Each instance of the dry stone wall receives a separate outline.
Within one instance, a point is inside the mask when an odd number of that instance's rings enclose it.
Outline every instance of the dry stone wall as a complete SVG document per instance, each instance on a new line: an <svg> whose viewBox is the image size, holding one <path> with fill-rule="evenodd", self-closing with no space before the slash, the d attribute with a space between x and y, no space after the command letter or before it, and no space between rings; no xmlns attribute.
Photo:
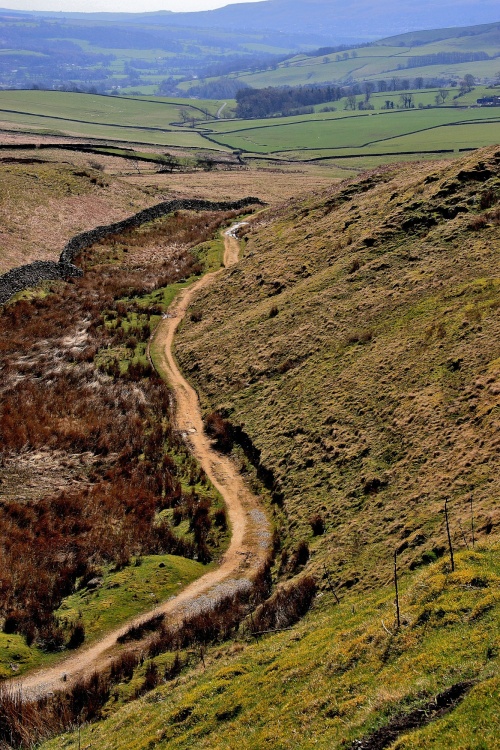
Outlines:
<svg viewBox="0 0 500 750"><path fill-rule="evenodd" d="M72 264L50 261L35 261L33 263L12 269L0 277L0 304L4 304L15 294L29 288L34 287L44 280L51 280L64 279L83 275L83 271Z"/></svg>
<svg viewBox="0 0 500 750"><path fill-rule="evenodd" d="M36 261L31 264L12 269L0 277L0 304L4 304L16 293L35 286L44 280L52 280L83 276L83 271L72 262L82 251L108 236L134 228L178 210L207 211L222 211L239 210L251 205L263 205L259 198L249 197L232 202L215 202L193 199L181 199L163 202L144 210L121 221L112 224L100 226L88 231L78 234L69 241L62 251L58 262L48 261Z"/></svg>

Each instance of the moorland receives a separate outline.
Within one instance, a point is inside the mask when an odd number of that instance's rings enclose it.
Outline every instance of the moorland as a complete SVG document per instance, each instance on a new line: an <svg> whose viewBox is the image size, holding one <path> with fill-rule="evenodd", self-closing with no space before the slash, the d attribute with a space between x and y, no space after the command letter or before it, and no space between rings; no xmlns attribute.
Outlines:
<svg viewBox="0 0 500 750"><path fill-rule="evenodd" d="M0 272L42 260L56 265L62 249L76 235L104 224L71 254L68 272L15 292L0 309L0 744L6 748L138 750L149 748L359 748L489 750L498 747L499 643L498 490L500 157L496 108L475 106L477 99L497 91L491 72L470 66L495 64L498 28L414 32L380 44L290 57L265 71L231 71L232 80L254 75L252 86L214 99L196 99L179 96L112 96L64 91L0 91ZM349 79L308 88L308 74L339 65ZM295 88L276 89L276 80L294 75ZM423 77L437 64L444 79Z"/></svg>

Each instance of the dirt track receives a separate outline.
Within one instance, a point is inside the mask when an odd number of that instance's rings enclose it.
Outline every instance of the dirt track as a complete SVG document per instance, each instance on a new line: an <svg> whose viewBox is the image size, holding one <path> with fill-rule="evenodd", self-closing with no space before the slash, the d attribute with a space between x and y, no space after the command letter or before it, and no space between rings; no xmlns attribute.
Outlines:
<svg viewBox="0 0 500 750"><path fill-rule="evenodd" d="M188 607L208 607L210 602L231 588L237 589L239 580L247 578L265 556L270 542L269 524L259 505L259 501L245 485L234 463L229 458L214 451L203 431L203 423L196 392L185 380L176 363L172 352L174 335L193 298L199 290L207 286L222 270L203 277L174 300L167 316L162 320L155 333L155 366L170 386L175 398L175 420L177 429L183 433L194 455L225 500L232 533L230 545L219 566L190 584L175 597L164 602L154 609L133 619L87 648L82 649L56 665L10 681L10 686L21 688L26 695L44 695L69 685L78 678L100 669L116 654L116 639L133 624L137 624L157 613L168 614L170 622L179 617ZM231 227L225 234L225 250L224 261L226 268L238 262L239 245Z"/></svg>

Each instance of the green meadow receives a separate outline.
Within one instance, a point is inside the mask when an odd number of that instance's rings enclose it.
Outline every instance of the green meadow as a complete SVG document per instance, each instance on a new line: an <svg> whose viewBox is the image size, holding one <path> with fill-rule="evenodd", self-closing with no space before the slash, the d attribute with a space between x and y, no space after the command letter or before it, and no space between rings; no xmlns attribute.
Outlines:
<svg viewBox="0 0 500 750"><path fill-rule="evenodd" d="M81 621L85 628L86 642L90 642L122 624L135 616L152 609L156 605L177 594L181 588L202 575L208 567L193 560L173 555L153 555L140 558L122 570L105 572L97 589L85 587L63 600L56 616L63 622L72 622Z"/></svg>
<svg viewBox="0 0 500 750"><path fill-rule="evenodd" d="M479 78L488 77L495 78L499 71L500 38L497 24L489 24L466 29L442 29L437 32L419 32L392 37L369 46L356 47L340 52L324 53L314 56L299 54L267 69L252 72L243 70L235 76L256 89L271 86L291 86L326 83L339 83L396 78L414 78L420 76L427 78L461 79L467 72ZM476 61L451 63L445 60L427 61L432 63L418 68L414 58L445 53L456 53L469 54L479 52L486 53L490 59ZM193 82L180 85L187 89Z"/></svg>
<svg viewBox="0 0 500 750"><path fill-rule="evenodd" d="M200 100L195 102L179 99L169 100L163 99L147 100L140 98L109 97L87 94L61 92L16 90L0 92L0 120L18 127L23 125L28 129L40 129L77 136L192 148L201 148L207 145L200 134L187 124L188 120L206 120L205 109L215 114L222 102Z"/></svg>
<svg viewBox="0 0 500 750"><path fill-rule="evenodd" d="M282 118L274 124L272 120L256 121L246 127L237 127L237 123L232 123L230 131L212 134L211 138L219 144L253 153L266 154L292 152L300 152L306 157L326 155L369 154L384 152L423 151L442 149L474 148L494 143L499 139L500 112L491 109L433 108L382 112L352 113L340 112L291 118Z"/></svg>
<svg viewBox="0 0 500 750"><path fill-rule="evenodd" d="M404 736L389 747L400 750L454 747L458 750L492 750L499 747L496 716L499 695L496 590L498 583L498 558L492 549L460 554L457 571L452 575L444 560L401 582L402 628L394 629L394 606L390 585L375 592L346 595L337 606L331 594L326 594L303 621L284 632L266 635L252 644L242 637L237 643L215 646L205 657L205 668L193 669L174 684L164 685L138 701L127 702L127 696L143 683L146 665L140 669L129 685L121 685L104 710L105 720L42 744L43 750L72 750L81 747L98 747L102 750L190 750L194 747L206 750L316 748L325 750L350 747L350 743L384 726L400 714L422 709L439 693L464 679L472 685L462 704L451 713ZM158 666L163 666L165 657L158 657Z"/></svg>

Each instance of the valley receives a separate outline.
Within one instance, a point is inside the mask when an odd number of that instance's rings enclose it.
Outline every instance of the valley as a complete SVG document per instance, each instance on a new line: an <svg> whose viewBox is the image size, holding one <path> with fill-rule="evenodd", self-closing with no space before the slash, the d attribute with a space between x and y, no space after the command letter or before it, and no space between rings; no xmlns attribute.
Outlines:
<svg viewBox="0 0 500 750"><path fill-rule="evenodd" d="M401 5L380 31L371 3L361 0L356 28L352 9L320 0L268 0L200 12L123 14L0 11L0 750L263 750L499 750L500 472L500 262L499 27L490 3Z"/></svg>

